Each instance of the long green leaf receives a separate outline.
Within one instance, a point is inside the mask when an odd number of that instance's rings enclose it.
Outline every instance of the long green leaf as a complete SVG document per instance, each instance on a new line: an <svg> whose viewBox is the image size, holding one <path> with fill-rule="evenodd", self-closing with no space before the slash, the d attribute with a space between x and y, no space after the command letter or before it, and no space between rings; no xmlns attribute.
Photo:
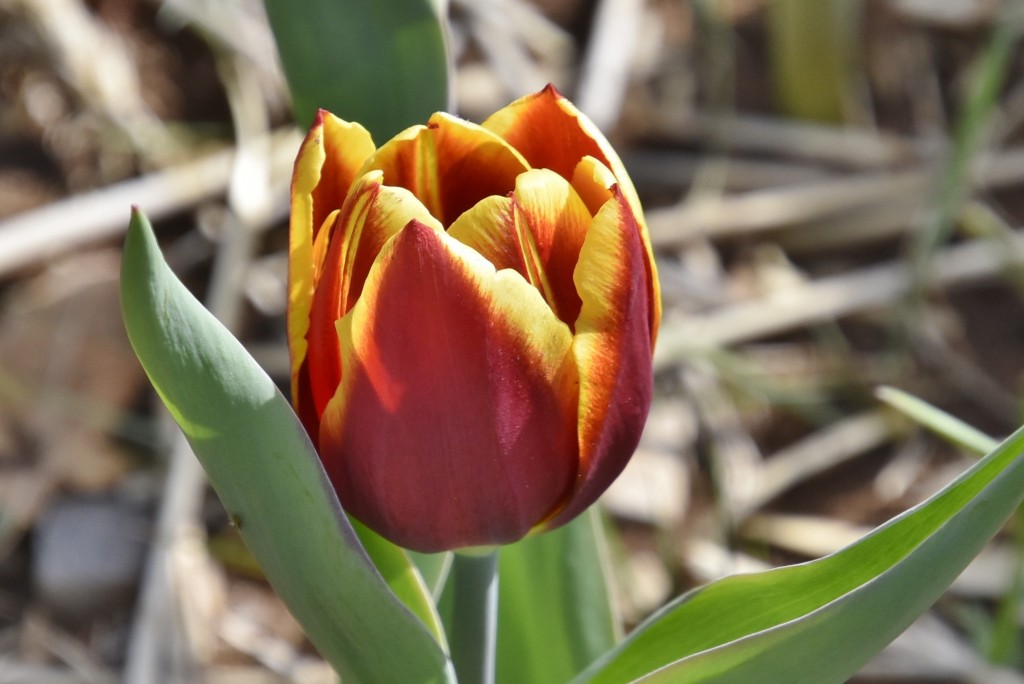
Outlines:
<svg viewBox="0 0 1024 684"><path fill-rule="evenodd" d="M439 616L436 610L431 584L426 581L407 551L374 532L354 518L348 518L365 551L392 591L428 628L437 641L447 650L447 639Z"/></svg>
<svg viewBox="0 0 1024 684"><path fill-rule="evenodd" d="M234 337L182 286L163 260L147 218L134 209L125 244L121 276L122 311L131 343L162 400L180 425L225 506L270 582L292 611L322 655L337 669L347 684L386 682L451 682L449 661L435 637L389 588L367 556L344 515L313 448L285 398Z"/></svg>
<svg viewBox="0 0 1024 684"><path fill-rule="evenodd" d="M897 410L956 445L974 453L981 454L992 451L998 446L998 442L988 435L917 397L893 387L880 387L875 392L877 398Z"/></svg>
<svg viewBox="0 0 1024 684"><path fill-rule="evenodd" d="M429 553L421 553L407 550L408 556L418 569L421 576L427 588L436 601L439 600L445 586L453 560L453 552Z"/></svg>
<svg viewBox="0 0 1024 684"><path fill-rule="evenodd" d="M771 76L775 99L783 112L797 118L833 123L842 123L855 85L855 59L861 44L863 3L859 0L775 0L766 5L768 22Z"/></svg>
<svg viewBox="0 0 1024 684"><path fill-rule="evenodd" d="M754 574L729 577L684 595L639 627L629 638L576 681L597 684L632 682L712 683L784 682L788 684L843 682L923 613L941 594L991 538L1024 497L1024 432L1023 428L939 493L843 550L813 562Z"/></svg>
<svg viewBox="0 0 1024 684"><path fill-rule="evenodd" d="M448 65L443 18L446 3L435 0L307 0L297 3L286 0L264 0L292 96L296 119L303 128L309 126L318 108L324 108L346 120L359 122L369 130L379 145L414 123L423 122L434 112L448 110Z"/></svg>
<svg viewBox="0 0 1024 684"><path fill-rule="evenodd" d="M557 530L529 538L502 549L500 560L497 680L499 684L564 684L614 645L620 630L611 606L607 581L608 563L601 519L595 508Z"/></svg>

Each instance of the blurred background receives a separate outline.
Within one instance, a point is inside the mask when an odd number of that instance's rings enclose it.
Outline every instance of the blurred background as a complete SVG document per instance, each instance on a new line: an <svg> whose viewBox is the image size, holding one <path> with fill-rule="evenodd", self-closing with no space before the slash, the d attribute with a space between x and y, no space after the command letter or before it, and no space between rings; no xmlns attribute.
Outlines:
<svg viewBox="0 0 1024 684"><path fill-rule="evenodd" d="M671 597L724 574L811 559L834 551L940 488L974 460L880 405L874 389L888 384L914 393L998 437L1020 425L1024 354L1024 73L1019 41L1024 16L1019 0L451 0L458 112L474 121L551 81L609 133L643 198L662 277L665 317L656 357L657 395L641 450L603 501L613 523L618 604L633 625ZM299 139L261 3L254 0L0 0L0 684L332 682L332 677L267 586L158 405L124 336L117 297L120 243L133 202L149 213L171 266L284 386L288 373L283 320L288 180ZM865 669L858 682L1023 682L1024 527L1017 521L985 551L935 608Z"/></svg>

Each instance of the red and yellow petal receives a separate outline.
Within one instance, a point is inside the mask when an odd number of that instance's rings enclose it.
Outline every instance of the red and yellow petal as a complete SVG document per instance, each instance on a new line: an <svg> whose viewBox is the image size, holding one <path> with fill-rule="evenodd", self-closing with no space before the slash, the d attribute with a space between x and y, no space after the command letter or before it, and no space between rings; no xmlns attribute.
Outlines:
<svg viewBox="0 0 1024 684"><path fill-rule="evenodd" d="M313 243L312 254L312 280L314 291L318 283L323 272L330 243L337 218L341 211L340 207L327 216L324 223L316 233Z"/></svg>
<svg viewBox="0 0 1024 684"><path fill-rule="evenodd" d="M333 211L340 209L358 171L375 149L372 139L367 131L357 124L346 122L321 109L301 147L295 163L292 180L289 258L289 293L288 332L291 362L293 396L299 397L299 374L306 356L306 335L316 272L321 268L315 259L314 244L317 234Z"/></svg>
<svg viewBox="0 0 1024 684"><path fill-rule="evenodd" d="M550 85L540 92L523 97L500 110L483 122L482 126L500 136L519 151L532 167L550 169L567 179L573 179L578 162L586 156L594 157L612 172L637 221L649 262L654 270L653 254L639 198L619 157L598 128L568 100ZM652 282L655 303L651 327L652 335L656 335L661 316L660 285L655 277Z"/></svg>
<svg viewBox="0 0 1024 684"><path fill-rule="evenodd" d="M486 259L497 269L512 269L532 283L529 267L522 248L522 242L516 235L512 199L507 196L490 196L480 201L470 209L462 213L447 230L449 236L472 248Z"/></svg>
<svg viewBox="0 0 1024 684"><path fill-rule="evenodd" d="M613 197L613 188L617 183L615 176L603 163L591 156L585 156L578 163L574 169L571 178L571 184L592 215L596 215L606 202Z"/></svg>
<svg viewBox="0 0 1024 684"><path fill-rule="evenodd" d="M381 147L367 163L363 170L379 169L384 172L384 182L390 185L403 187L414 193L445 226L449 226L463 213L485 197L506 194L513 189L516 176L529 168L522 156L499 137L479 126L447 114L438 113L432 116L427 126L416 126L406 130Z"/></svg>
<svg viewBox="0 0 1024 684"><path fill-rule="evenodd" d="M571 276L592 217L584 203L565 179L547 169L535 169L519 174L512 197L488 197L466 212L449 228L449 235L473 248L498 268L513 268L539 290L558 317L573 327L581 305Z"/></svg>
<svg viewBox="0 0 1024 684"><path fill-rule="evenodd" d="M580 311L581 302L572 276L592 219L592 214L567 180L548 169L535 169L520 175L517 179L513 199L516 223L520 234L530 236L546 275L546 282L550 292L548 298L559 317L573 327Z"/></svg>
<svg viewBox="0 0 1024 684"><path fill-rule="evenodd" d="M360 300L338 326L342 346L343 381L324 414L319 440L321 457L346 509L375 530L404 547L424 551L506 543L520 538L561 503L576 477L576 377L569 328L555 317L536 290L512 270L497 271L477 253L440 231L413 221L387 244L370 273Z"/></svg>
<svg viewBox="0 0 1024 684"><path fill-rule="evenodd" d="M567 179L571 179L576 166L583 157L591 156L599 160L612 171L622 187L623 193L634 208L634 213L639 216L639 203L634 189L617 154L597 127L568 100L550 85L539 92L525 96L496 112L483 122L482 126L498 135L519 151L533 168L549 168Z"/></svg>
<svg viewBox="0 0 1024 684"><path fill-rule="evenodd" d="M371 266L386 242L412 220L416 219L440 231L440 225L408 190L383 185L381 171L372 171L359 178L353 186L343 207L330 231L330 242L323 264L322 274L317 280L310 313L310 324L307 336L308 348L308 365L311 375L309 386L317 415L321 415L341 380L341 360L335 323L354 305L362 291L363 285Z"/></svg>
<svg viewBox="0 0 1024 684"><path fill-rule="evenodd" d="M650 311L651 275L646 263L646 254L639 230L629 204L617 187L613 200L605 204L592 223L575 272L575 281L583 303L576 327L574 350L580 381L578 428L580 467L574 490L566 506L550 522L551 527L568 521L592 504L620 473L636 448L647 416L652 396Z"/></svg>
<svg viewBox="0 0 1024 684"><path fill-rule="evenodd" d="M302 336L301 358L297 353L295 340L289 340L293 363L298 359L299 363L292 373L292 400L300 419L310 434L316 434L319 424L319 415L312 399L312 386L308 353L308 338L310 323L308 319L310 302L303 302L307 325ZM331 212L317 232L312 247L312 285L314 293L320 280L337 217L341 213L339 209ZM299 308L289 304L289 317Z"/></svg>

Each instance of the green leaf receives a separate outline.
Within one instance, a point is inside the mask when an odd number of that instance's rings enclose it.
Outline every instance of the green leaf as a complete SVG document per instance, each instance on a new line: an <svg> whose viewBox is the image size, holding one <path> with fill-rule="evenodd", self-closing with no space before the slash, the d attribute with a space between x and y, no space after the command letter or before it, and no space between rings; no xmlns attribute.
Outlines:
<svg viewBox="0 0 1024 684"><path fill-rule="evenodd" d="M360 123L370 131L379 145L414 123L425 122L433 112L448 110L449 69L443 21L445 3L428 0L306 0L299 4L286 0L265 0L266 10L275 35L283 67L291 90L296 119L303 128L310 125L318 108L327 109L343 119Z"/></svg>
<svg viewBox="0 0 1024 684"><path fill-rule="evenodd" d="M992 451L999 443L988 435L915 396L892 387L879 387L875 394L878 399L954 444L974 453L981 454Z"/></svg>
<svg viewBox="0 0 1024 684"><path fill-rule="evenodd" d="M453 560L453 552L431 553L423 553L407 550L407 554L418 569L423 580L435 601L439 600L445 586Z"/></svg>
<svg viewBox="0 0 1024 684"><path fill-rule="evenodd" d="M803 0L775 0L766 6L769 36L771 79L775 98L782 111L796 118L833 123L842 123L856 85L856 57L862 42L862 4L857 0L818 0L814 2Z"/></svg>
<svg viewBox="0 0 1024 684"><path fill-rule="evenodd" d="M607 579L608 567L607 552L600 515L593 506L589 511L561 528L529 538L502 549L500 559L497 677L498 684L564 684L613 646L620 632L611 603Z"/></svg>
<svg viewBox="0 0 1024 684"><path fill-rule="evenodd" d="M749 575L732 576L686 594L661 610L576 681L600 684L632 682L713 683L777 682L819 684L845 681L929 607L1002 526L1024 496L1024 432L1023 428L939 493L843 550L813 562Z"/></svg>
<svg viewBox="0 0 1024 684"><path fill-rule="evenodd" d="M410 556L408 551L379 535L355 519L350 517L349 521L374 565L395 594L428 628L436 640L447 650L446 636L435 607L433 593Z"/></svg>
<svg viewBox="0 0 1024 684"><path fill-rule="evenodd" d="M294 614L319 652L338 670L345 682L451 682L450 665L442 648L421 621L391 591L365 553L338 502L313 447L285 398L234 337L184 288L164 262L146 217L134 209L123 254L121 281L122 310L130 341L156 390L181 427L240 533L272 585Z"/></svg>

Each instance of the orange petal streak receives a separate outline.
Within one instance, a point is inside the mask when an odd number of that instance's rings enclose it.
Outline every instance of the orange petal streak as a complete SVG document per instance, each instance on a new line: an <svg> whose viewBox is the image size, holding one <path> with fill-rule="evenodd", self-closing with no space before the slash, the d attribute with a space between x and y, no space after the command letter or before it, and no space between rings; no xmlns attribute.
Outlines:
<svg viewBox="0 0 1024 684"><path fill-rule="evenodd" d="M320 436L320 455L346 509L375 530L404 547L427 552L516 541L561 503L576 477L576 382L571 335L566 325L555 318L536 290L511 270L496 271L485 259L443 232L413 221L384 248L355 307L338 325L342 344L343 382L324 415Z"/></svg>
<svg viewBox="0 0 1024 684"><path fill-rule="evenodd" d="M532 167L550 169L569 180L577 164L585 155L593 156L610 168L617 177L626 175L614 150L593 123L553 87L549 85L544 90L521 98L494 113L483 122L482 126L500 136L521 153Z"/></svg>
<svg viewBox="0 0 1024 684"><path fill-rule="evenodd" d="M446 227L452 224L462 213L487 196L504 195L513 189L516 176L529 168L522 156L496 135L476 125L447 114L438 113L432 116L427 127L417 126L406 130L381 147L363 170L379 169L384 171L384 182L390 185L403 187L413 192Z"/></svg>
<svg viewBox="0 0 1024 684"><path fill-rule="evenodd" d="M646 255L635 220L623 195L616 188L614 200L608 202L595 218L583 247L574 277L583 302L576 328L574 352L580 377L579 427L580 469L574 492L566 507L556 515L549 526L556 526L571 519L595 501L623 469L637 446L650 405L652 390L652 344L649 321L649 272L645 266Z"/></svg>
<svg viewBox="0 0 1024 684"><path fill-rule="evenodd" d="M291 362L293 400L301 412L305 412L303 388L308 386L308 380L301 381L307 349L306 337L315 278L314 273L321 270L314 251L315 237L332 211L339 210L358 170L375 149L369 133L357 124L350 124L321 109L301 147L295 163L291 187L291 216L290 223L288 333Z"/></svg>
<svg viewBox="0 0 1024 684"><path fill-rule="evenodd" d="M338 387L341 377L341 359L335 323L352 307L362 291L363 284L373 262L386 242L414 218L440 230L440 226L419 201L405 189L382 186L382 172L375 171L366 174L356 181L329 235L330 241L321 275L317 283L310 315L308 362L311 374L310 387L317 415L321 414Z"/></svg>
<svg viewBox="0 0 1024 684"><path fill-rule="evenodd" d="M550 85L540 92L521 98L495 113L483 122L482 126L502 137L522 154L532 167L552 169L566 179L573 179L577 165L584 156L591 156L598 160L612 172L636 219L651 269L654 269L653 256L639 198L619 157L598 128L568 100ZM655 276L651 281L652 295L651 334L655 337L660 321L661 311L659 282Z"/></svg>

